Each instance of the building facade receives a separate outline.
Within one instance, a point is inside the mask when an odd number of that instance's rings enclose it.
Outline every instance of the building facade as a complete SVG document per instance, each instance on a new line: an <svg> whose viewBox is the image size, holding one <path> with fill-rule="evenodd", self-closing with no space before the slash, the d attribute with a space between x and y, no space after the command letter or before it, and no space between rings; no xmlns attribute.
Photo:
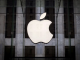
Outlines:
<svg viewBox="0 0 80 60"><path fill-rule="evenodd" d="M14 57L68 57L72 56L70 57L75 57L76 60L79 60L80 58L80 27L79 28L80 24L80 11L79 13L80 7L80 1L78 0L61 0L61 3L60 0L0 0L0 60L4 60L5 58L10 56L12 55ZM50 32L54 35L51 41L48 43L47 44L41 43L34 44L29 38L27 32L27 25L29 22L30 21L36 19L36 20L40 20L40 15L45 12L47 13L47 17L46 15L45 19L48 19L52 21L52 24L50 26ZM60 5L59 3L60 1Z"/></svg>

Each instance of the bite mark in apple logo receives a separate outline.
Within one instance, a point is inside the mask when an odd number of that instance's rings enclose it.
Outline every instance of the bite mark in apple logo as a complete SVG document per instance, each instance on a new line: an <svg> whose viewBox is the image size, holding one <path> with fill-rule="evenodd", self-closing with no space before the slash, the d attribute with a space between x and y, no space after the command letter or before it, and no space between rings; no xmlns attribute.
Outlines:
<svg viewBox="0 0 80 60"><path fill-rule="evenodd" d="M40 20L42 21L37 20L33 20L29 22L27 28L27 32L29 37L32 41L34 43L42 42L47 43L52 39L53 35L53 34L50 33L49 28L49 27L52 22L49 20ZM46 13L43 13L40 17L40 19L43 19L46 15Z"/></svg>

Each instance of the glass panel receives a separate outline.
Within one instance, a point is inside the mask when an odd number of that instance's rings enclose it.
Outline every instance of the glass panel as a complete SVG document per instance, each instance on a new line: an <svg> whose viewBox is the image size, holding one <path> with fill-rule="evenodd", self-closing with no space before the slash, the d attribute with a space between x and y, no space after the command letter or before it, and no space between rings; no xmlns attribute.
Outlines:
<svg viewBox="0 0 80 60"><path fill-rule="evenodd" d="M68 35L70 34L70 38L75 38L74 33L74 28L73 29L70 27L74 27L74 13L73 10L74 12L73 7L73 0L64 0L64 30L67 30L63 32L65 33L64 36L65 34L65 38L69 38L69 36ZM69 22L68 20L69 17ZM68 11L69 9L69 13ZM70 32L69 30L70 28ZM67 5L68 5L68 6L67 7ZM68 14L69 14L69 15L68 16ZM69 27L68 28L68 26L69 26ZM68 34L68 33L69 33L69 34Z"/></svg>
<svg viewBox="0 0 80 60"><path fill-rule="evenodd" d="M35 1L36 0L26 0L26 10L25 15L26 13L25 17L26 15L25 20L25 38L29 38L27 32L27 28L26 28L28 24L31 20L35 19L35 3L34 5Z"/></svg>
<svg viewBox="0 0 80 60"><path fill-rule="evenodd" d="M53 34L53 38L55 38L55 10L54 5L55 1L53 0L45 0L45 10L47 14L45 18L45 19L53 21L52 22L52 23L49 28L50 32Z"/></svg>
<svg viewBox="0 0 80 60"><path fill-rule="evenodd" d="M12 32L12 29L13 29L13 38L15 38L15 34L16 32L15 32L16 31L16 7L14 7L16 5L16 0L7 0L7 8L6 8L6 24L5 24L5 38L11 38L12 37L11 32ZM15 14L13 15L13 14ZM14 19L14 20L13 20ZM13 28L12 28L13 27Z"/></svg>

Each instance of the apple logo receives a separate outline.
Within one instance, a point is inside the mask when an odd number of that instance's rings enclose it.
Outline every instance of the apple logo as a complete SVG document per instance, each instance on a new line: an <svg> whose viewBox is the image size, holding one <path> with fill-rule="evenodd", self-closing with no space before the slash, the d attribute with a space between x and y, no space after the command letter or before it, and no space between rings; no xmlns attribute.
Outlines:
<svg viewBox="0 0 80 60"><path fill-rule="evenodd" d="M29 22L27 28L27 32L29 37L32 41L34 43L42 42L47 43L52 39L53 35L53 34L50 33L49 28L49 27L52 22L49 20L43 20L41 21L37 20L33 20ZM43 13L40 17L40 19L43 19L46 15L46 13Z"/></svg>

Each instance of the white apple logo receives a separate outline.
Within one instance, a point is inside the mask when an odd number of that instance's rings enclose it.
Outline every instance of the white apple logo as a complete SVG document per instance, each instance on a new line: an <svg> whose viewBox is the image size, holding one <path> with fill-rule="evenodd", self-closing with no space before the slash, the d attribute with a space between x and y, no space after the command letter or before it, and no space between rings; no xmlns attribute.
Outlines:
<svg viewBox="0 0 80 60"><path fill-rule="evenodd" d="M47 43L52 39L53 35L53 34L50 33L49 28L49 27L52 22L49 20L43 20L41 21L37 20L33 20L29 22L27 28L27 32L29 37L32 41L34 43L42 42ZM40 18L41 19L43 19L46 15L46 13L43 13Z"/></svg>

